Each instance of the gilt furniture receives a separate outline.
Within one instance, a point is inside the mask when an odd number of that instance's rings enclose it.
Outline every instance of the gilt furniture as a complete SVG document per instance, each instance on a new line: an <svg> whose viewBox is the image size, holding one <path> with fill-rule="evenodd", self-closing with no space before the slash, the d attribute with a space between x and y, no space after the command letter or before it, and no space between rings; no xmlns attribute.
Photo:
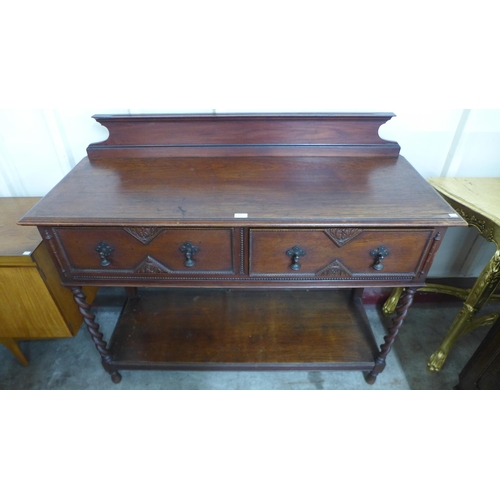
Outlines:
<svg viewBox="0 0 500 500"><path fill-rule="evenodd" d="M490 314L476 318L475 316L492 296L500 283L500 177L498 178L432 178L428 181L443 197L467 222L471 226L477 228L482 236L488 241L494 242L496 246L496 251L479 276L471 290L467 294L464 304L439 347L431 356L428 362L428 370L435 371L441 369L452 346L463 335L479 327L493 324L500 314Z"/></svg>
<svg viewBox="0 0 500 500"><path fill-rule="evenodd" d="M492 325L500 315L500 313L493 313L475 317L487 301L500 299L499 295L494 293L500 282L500 177L497 178L431 178L427 180L471 227L475 227L486 240L495 243L497 249L475 282L474 286L470 289L466 289L445 285L434 284L425 286L421 291L449 294L464 299L464 304L437 350L430 357L428 363L428 370L435 372L441 369L451 349L457 340L464 335L482 326ZM395 289L384 306L384 310L387 314L392 312L402 290Z"/></svg>
<svg viewBox="0 0 500 500"><path fill-rule="evenodd" d="M93 117L110 132L107 141L87 147L88 155L19 223L38 227L58 267L63 285L71 289L106 369L115 383L121 381L121 369L337 369L365 371L370 384L384 368L388 354L410 305L416 288L422 285L447 227L466 224L399 153L399 144L381 139L377 131L393 114L144 115L136 116L100 115ZM375 342L360 299L363 287L405 287L393 323L379 349ZM81 286L125 286L131 291L111 339L105 340Z"/></svg>
<svg viewBox="0 0 500 500"><path fill-rule="evenodd" d="M9 349L22 365L27 366L28 362L17 342L27 340L70 337L76 335L82 322L81 315L74 301L71 291L61 286L59 274L39 233L34 227L19 227L16 222L41 198L24 197L20 198L0 197L0 206L0 343ZM86 288L86 293L91 301L95 294L95 289Z"/></svg>

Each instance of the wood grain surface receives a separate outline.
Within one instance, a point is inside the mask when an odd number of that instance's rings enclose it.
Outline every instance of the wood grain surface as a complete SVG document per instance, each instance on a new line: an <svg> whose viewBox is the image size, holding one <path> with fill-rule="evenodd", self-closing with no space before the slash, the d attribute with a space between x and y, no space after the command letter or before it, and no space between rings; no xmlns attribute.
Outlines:
<svg viewBox="0 0 500 500"><path fill-rule="evenodd" d="M160 225L234 225L235 214L247 214L247 218L237 221L247 226L281 226L292 225L315 226L328 224L369 226L374 225L411 226L434 225L449 226L466 225L461 219L449 216L455 212L422 178L404 158L343 158L307 157L281 158L268 157L264 158L186 158L114 159L91 162L86 158L22 219L21 225L133 225L137 224Z"/></svg>
<svg viewBox="0 0 500 500"><path fill-rule="evenodd" d="M116 384L121 378L117 369L355 369L372 372L367 381L372 384L381 371L413 297L414 287L422 285L447 227L467 225L405 159L399 155L399 144L381 139L378 128L394 115L388 113L366 114L95 116L96 120L110 130L107 141L89 146L87 156L19 222L23 225L38 225L66 285L71 287L104 366ZM379 350L375 344L358 293L344 288L382 285L407 287L392 327ZM80 286L97 284L104 286L165 287L140 289L139 296L129 297L108 349ZM200 276L184 266L178 247L187 239L201 248L197 254ZM291 275L289 249L298 244L306 250L299 273ZM108 260L101 261L95 247L102 240L115 248ZM381 268L370 253L383 245L389 252ZM158 235L150 241L140 242L132 233ZM348 243L335 244L335 235L351 237Z"/></svg>
<svg viewBox="0 0 500 500"><path fill-rule="evenodd" d="M429 178L428 182L442 194L466 207L473 207L474 211L482 215L493 222L500 227L500 177L493 178L489 178Z"/></svg>
<svg viewBox="0 0 500 500"><path fill-rule="evenodd" d="M27 213L41 198L37 197L12 197L14 198L5 197L0 199L0 263L2 263L2 258L9 258L22 256L26 252L32 253L41 241L41 237L35 227L19 227L16 222Z"/></svg>
<svg viewBox="0 0 500 500"><path fill-rule="evenodd" d="M213 290L179 290L171 291L142 289L138 298L130 299L117 326L110 345L114 363L139 364L146 369L151 362L154 368L164 368L171 363L171 368L187 367L198 369L217 363L220 370L225 367L242 369L260 367L307 368L307 364L336 364L347 369L361 366L372 367L377 350L364 316L360 315L361 303L351 298L352 291L270 291L264 292Z"/></svg>

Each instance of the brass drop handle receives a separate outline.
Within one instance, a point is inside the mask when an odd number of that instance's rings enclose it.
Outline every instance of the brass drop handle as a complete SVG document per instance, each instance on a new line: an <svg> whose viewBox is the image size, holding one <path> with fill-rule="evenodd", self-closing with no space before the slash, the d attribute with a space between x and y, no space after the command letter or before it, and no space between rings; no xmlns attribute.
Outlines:
<svg viewBox="0 0 500 500"><path fill-rule="evenodd" d="M103 267L107 267L112 263L108 259L114 251L114 248L107 244L106 242L102 241L96 246L95 251L98 252L101 259L100 265Z"/></svg>
<svg viewBox="0 0 500 500"><path fill-rule="evenodd" d="M301 266L302 265L298 263L300 257L306 256L306 252L303 250L298 246L294 246L294 247L286 252L286 254L290 257L292 257L292 263L289 267L293 270L296 271L300 270Z"/></svg>
<svg viewBox="0 0 500 500"><path fill-rule="evenodd" d="M192 267L195 265L195 261L192 259L193 255L199 251L199 248L194 245L190 242L187 242L180 247L180 251L185 254L186 259L184 263L186 267Z"/></svg>
<svg viewBox="0 0 500 500"><path fill-rule="evenodd" d="M371 256L375 258L375 262L372 266L374 270L380 271L384 269L384 265L382 264L382 260L389 255L389 252L385 246L381 246L376 249L377 250L372 250L370 253Z"/></svg>

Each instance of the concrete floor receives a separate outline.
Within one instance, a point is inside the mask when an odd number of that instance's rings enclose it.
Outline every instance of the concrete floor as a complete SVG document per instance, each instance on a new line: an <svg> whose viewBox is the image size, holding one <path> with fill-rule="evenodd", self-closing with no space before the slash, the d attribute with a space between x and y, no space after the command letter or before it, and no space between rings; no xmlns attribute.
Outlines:
<svg viewBox="0 0 500 500"><path fill-rule="evenodd" d="M115 385L102 368L99 356L84 325L75 338L66 339L20 342L20 347L30 361L30 365L24 369L5 347L0 345L0 389L7 390L35 389L40 390L64 389L69 390L127 390L150 389L187 390L235 390L239 389L284 390L294 389L305 390L452 390L458 381L458 375L485 335L488 328L479 329L459 340L440 373L429 373L426 368L427 359L437 347L461 306L460 301L444 302L417 302L411 308L393 349L388 358L387 366L373 387L365 383L362 372L330 371L294 371L262 372L122 371L122 383ZM98 322L106 339L110 336L119 313L123 297L120 289L109 289L100 291L94 304ZM380 306L367 306L367 313L378 344L382 342L388 320L379 314Z"/></svg>

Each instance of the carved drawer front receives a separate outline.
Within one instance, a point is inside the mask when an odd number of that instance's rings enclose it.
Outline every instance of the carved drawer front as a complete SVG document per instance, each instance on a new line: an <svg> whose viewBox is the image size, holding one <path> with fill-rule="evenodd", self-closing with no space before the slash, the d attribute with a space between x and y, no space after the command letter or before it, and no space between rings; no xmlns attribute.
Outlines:
<svg viewBox="0 0 500 500"><path fill-rule="evenodd" d="M63 260L70 271L89 272L139 274L206 274L217 273L234 274L233 243L233 229L188 229L129 227L127 228L58 228L53 230L60 247Z"/></svg>
<svg viewBox="0 0 500 500"><path fill-rule="evenodd" d="M433 232L429 229L400 230L344 228L338 229L329 229L275 230L259 229L251 230L250 243L250 275L300 275L308 277L332 279L381 278L389 276L411 278L423 267Z"/></svg>

